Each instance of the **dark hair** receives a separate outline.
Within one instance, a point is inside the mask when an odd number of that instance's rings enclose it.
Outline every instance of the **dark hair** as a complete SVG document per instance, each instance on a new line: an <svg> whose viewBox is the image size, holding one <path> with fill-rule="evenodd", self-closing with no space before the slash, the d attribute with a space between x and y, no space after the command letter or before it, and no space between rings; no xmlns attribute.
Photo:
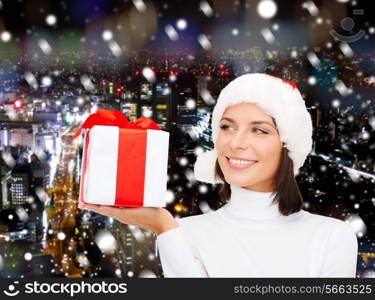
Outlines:
<svg viewBox="0 0 375 300"><path fill-rule="evenodd" d="M278 203L280 212L284 217L299 211L303 208L303 199L297 182L294 176L293 167L293 162L288 155L288 149L283 146L282 148L279 166L275 175L273 184L274 188L273 196L274 194L275 196L272 203ZM220 178L224 182L219 191L220 200L225 203L230 199L231 193L230 185L226 182L222 171L217 160L215 161L215 179Z"/></svg>

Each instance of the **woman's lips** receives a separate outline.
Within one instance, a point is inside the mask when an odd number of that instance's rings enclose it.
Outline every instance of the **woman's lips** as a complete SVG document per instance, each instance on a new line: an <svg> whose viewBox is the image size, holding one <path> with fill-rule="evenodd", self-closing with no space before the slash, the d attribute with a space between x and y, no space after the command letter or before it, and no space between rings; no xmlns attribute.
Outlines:
<svg viewBox="0 0 375 300"><path fill-rule="evenodd" d="M226 157L229 167L236 170L242 170L247 169L251 167L257 163L257 162L250 164L236 164L232 163L228 157Z"/></svg>

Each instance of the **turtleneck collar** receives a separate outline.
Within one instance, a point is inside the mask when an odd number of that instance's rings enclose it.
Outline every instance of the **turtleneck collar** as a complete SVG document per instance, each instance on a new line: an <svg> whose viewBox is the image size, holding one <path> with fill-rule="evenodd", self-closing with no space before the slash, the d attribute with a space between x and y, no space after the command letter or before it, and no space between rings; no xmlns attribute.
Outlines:
<svg viewBox="0 0 375 300"><path fill-rule="evenodd" d="M232 215L243 219L256 220L275 220L285 217L279 212L278 203L272 205L272 201L274 197L271 192L260 192L254 191L231 184L230 186L231 190L231 196L228 203L222 208Z"/></svg>

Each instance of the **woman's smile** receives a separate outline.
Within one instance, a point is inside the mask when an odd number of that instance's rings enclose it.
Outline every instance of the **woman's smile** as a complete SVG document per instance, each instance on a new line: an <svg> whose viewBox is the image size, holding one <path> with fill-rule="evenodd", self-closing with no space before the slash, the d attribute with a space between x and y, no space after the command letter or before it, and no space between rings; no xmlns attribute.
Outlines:
<svg viewBox="0 0 375 300"><path fill-rule="evenodd" d="M230 168L236 170L242 170L247 169L253 166L258 161L245 160L229 158L230 157L226 157L226 159Z"/></svg>

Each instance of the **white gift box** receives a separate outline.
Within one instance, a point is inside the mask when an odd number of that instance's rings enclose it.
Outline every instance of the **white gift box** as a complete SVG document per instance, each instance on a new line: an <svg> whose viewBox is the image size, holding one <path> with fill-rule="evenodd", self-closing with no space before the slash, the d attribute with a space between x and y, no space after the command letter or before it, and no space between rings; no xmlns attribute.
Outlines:
<svg viewBox="0 0 375 300"><path fill-rule="evenodd" d="M166 207L167 177L169 137L169 132L151 129L146 130L122 128L115 126L108 126L94 125L85 135L82 166L80 200L86 203L116 206L141 207Z"/></svg>

